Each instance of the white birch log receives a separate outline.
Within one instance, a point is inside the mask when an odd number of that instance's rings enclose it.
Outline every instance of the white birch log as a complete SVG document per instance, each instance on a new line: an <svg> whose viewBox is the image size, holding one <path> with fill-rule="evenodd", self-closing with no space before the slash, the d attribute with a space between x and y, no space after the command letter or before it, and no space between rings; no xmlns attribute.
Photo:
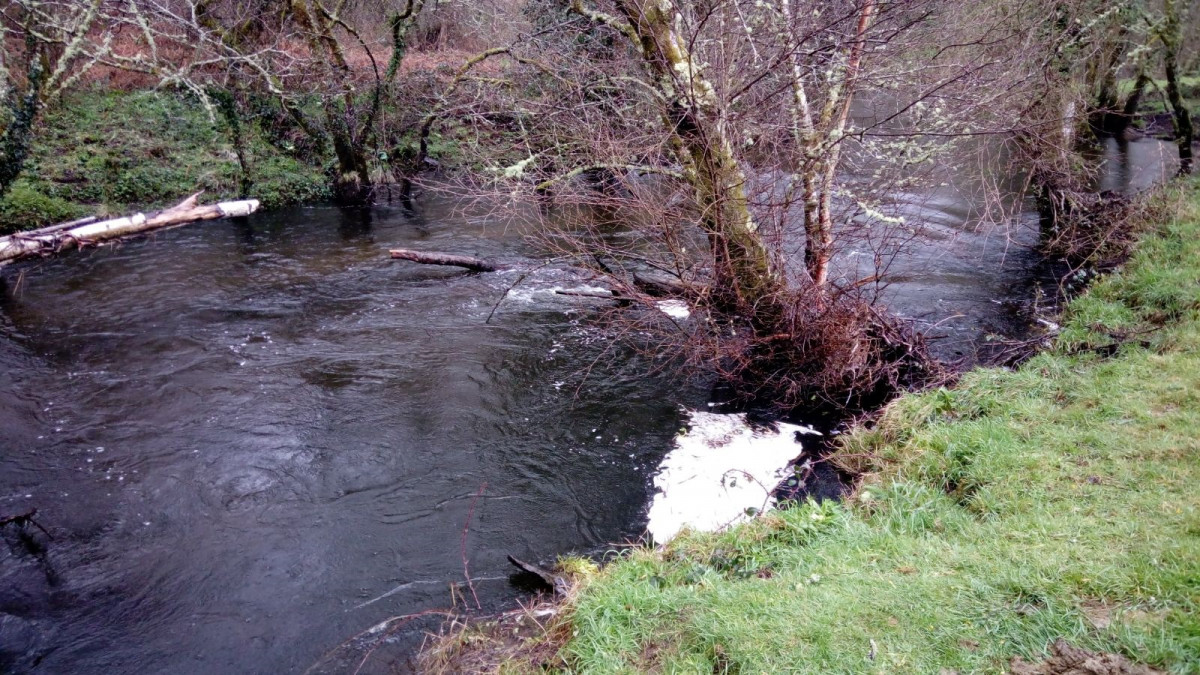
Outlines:
<svg viewBox="0 0 1200 675"><path fill-rule="evenodd" d="M77 224L60 224L41 229L0 237L0 265L24 258L49 254L76 247L191 222L219 218L250 215L259 208L260 202L255 199L223 202L209 205L200 205L196 202L201 193L194 194L175 206L149 215L140 213L120 218L95 222L82 221Z"/></svg>

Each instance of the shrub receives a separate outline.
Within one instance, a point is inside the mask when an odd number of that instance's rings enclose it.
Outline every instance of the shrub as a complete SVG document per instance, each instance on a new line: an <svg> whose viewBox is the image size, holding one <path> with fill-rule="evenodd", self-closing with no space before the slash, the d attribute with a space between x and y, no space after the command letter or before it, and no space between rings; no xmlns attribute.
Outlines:
<svg viewBox="0 0 1200 675"><path fill-rule="evenodd" d="M59 198L45 195L22 181L17 181L0 201L0 233L8 233L35 228L84 216L84 208Z"/></svg>

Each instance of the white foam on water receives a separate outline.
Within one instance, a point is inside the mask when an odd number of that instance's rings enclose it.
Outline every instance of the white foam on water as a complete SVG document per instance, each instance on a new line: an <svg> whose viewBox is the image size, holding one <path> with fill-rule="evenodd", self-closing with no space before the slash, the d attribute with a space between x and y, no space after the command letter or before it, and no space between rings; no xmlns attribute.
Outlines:
<svg viewBox="0 0 1200 675"><path fill-rule="evenodd" d="M510 290L506 296L506 301L513 301L526 304L543 303L549 300L560 300L574 302L591 299L587 294L593 294L598 296L611 295L611 290L605 287L583 284L568 287L559 285L545 287L519 286ZM584 294L586 295L562 295L559 291L575 294ZM602 297L597 297L598 300L606 300Z"/></svg>
<svg viewBox="0 0 1200 675"><path fill-rule="evenodd" d="M761 510L770 505L770 492L787 474L788 463L802 453L802 446L796 439L799 434L820 434L810 427L779 422L774 430L749 425L745 414L722 414L688 410L688 430L675 437L675 447L663 460L653 482L658 491L650 508L648 529L656 543L665 543L686 527L702 531L712 531L749 518L748 509Z"/></svg>
<svg viewBox="0 0 1200 675"><path fill-rule="evenodd" d="M666 315L676 319L687 319L690 315L690 310L686 302L679 300L663 300L656 303L657 308Z"/></svg>

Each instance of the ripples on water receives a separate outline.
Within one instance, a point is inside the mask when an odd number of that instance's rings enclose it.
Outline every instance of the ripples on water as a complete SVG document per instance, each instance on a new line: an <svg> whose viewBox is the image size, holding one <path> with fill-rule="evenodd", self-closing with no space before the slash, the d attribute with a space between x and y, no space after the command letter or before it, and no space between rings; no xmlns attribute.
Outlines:
<svg viewBox="0 0 1200 675"><path fill-rule="evenodd" d="M394 614L450 605L449 583L462 579L459 539L471 496L487 481L470 534L471 569L482 600L495 605L512 597L506 553L534 560L570 551L589 552L638 533L648 495L647 478L679 427L679 404L689 402L677 385L644 378L641 367L628 358L605 358L577 394L581 370L599 355L596 336L578 322L580 303L553 295L552 286L581 283L561 270L537 275L484 326L482 322L513 275L468 274L391 262L385 250L400 244L512 258L526 249L519 232L449 217L431 225L396 211L352 212L313 208L181 228L111 250L89 251L8 271L0 355L0 411L6 427L0 458L0 513L36 506L56 536L43 563L16 545L0 548L0 606L4 654L21 671L40 658L46 672L280 672L302 670L343 638Z"/></svg>
<svg viewBox="0 0 1200 675"><path fill-rule="evenodd" d="M538 560L569 552L596 552L641 533L652 491L650 478L685 419L680 406L702 406L706 392L645 374L645 364L612 347L586 323L588 301L554 295L553 288L586 286L594 280L548 267L530 275L485 326L484 319L518 273L471 274L389 261L388 247L413 247L528 262L529 247L514 223L457 215L444 203L429 201L416 216L392 209L295 208L245 219L191 225L110 249L92 250L5 269L0 318L0 516L34 506L55 537L42 556L32 555L10 530L0 548L0 670L52 672L299 672L347 637L389 616L450 605L449 585L462 579L459 541L471 498L486 480L469 535L470 564L482 602L495 609L516 596L504 554ZM945 324L950 352L966 350L985 331L1014 324L1005 304L1028 293L1028 229L1009 239L964 227L969 211L950 193L921 198L916 217L930 230L915 242L885 297L903 314Z"/></svg>

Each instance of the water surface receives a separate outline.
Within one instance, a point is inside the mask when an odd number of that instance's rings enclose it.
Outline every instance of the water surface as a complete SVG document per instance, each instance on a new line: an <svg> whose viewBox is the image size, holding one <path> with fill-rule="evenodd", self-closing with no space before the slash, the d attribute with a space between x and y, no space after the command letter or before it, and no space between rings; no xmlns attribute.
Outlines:
<svg viewBox="0 0 1200 675"><path fill-rule="evenodd" d="M686 417L680 407L704 408L706 389L647 372L647 364L613 344L587 320L593 301L554 295L553 289L587 287L597 281L566 268L538 267L496 308L508 287L540 261L515 219L467 215L431 198L416 210L301 208L188 226L109 248L74 253L0 270L0 516L36 507L55 540L35 535L32 547L7 527L0 545L0 671L58 673L301 673L346 638L389 617L453 605L450 586L463 580L461 536L475 494L480 492L465 550L481 604L495 610L519 598L505 554L541 561L570 552L595 554L644 532L653 474ZM1001 231L978 228L971 193L952 184L918 194L891 195L917 228L895 263L883 297L896 312L938 327L940 354L969 356L987 333L1015 334L1025 325L1017 307L1031 291L1035 215L1026 213ZM498 274L472 274L389 261L387 248L405 247L493 257L514 265ZM1158 144L1107 148L1114 190L1142 181ZM415 623L394 647L375 654L364 673L400 665L424 626ZM331 671L359 662L354 642L329 663ZM846 266L871 249L851 247L837 264Z"/></svg>
<svg viewBox="0 0 1200 675"><path fill-rule="evenodd" d="M387 247L412 246L522 260L529 248L510 222L460 217L435 201L413 217L398 210L348 211L312 207L189 226L110 249L93 250L6 270L0 342L0 514L35 506L55 537L41 560L8 533L0 547L0 624L4 670L50 672L297 672L352 634L392 615L451 605L450 583L462 581L460 538L472 497L486 481L468 537L468 555L480 600L493 607L514 597L505 554L538 560L573 551L588 553L639 534L649 493L648 475L678 429L681 403L699 403L675 383L643 377L645 366L619 351L606 354L603 335L579 323L581 303L554 296L551 289L585 282L561 269L537 274L483 323L514 274L474 275L389 261Z"/></svg>

